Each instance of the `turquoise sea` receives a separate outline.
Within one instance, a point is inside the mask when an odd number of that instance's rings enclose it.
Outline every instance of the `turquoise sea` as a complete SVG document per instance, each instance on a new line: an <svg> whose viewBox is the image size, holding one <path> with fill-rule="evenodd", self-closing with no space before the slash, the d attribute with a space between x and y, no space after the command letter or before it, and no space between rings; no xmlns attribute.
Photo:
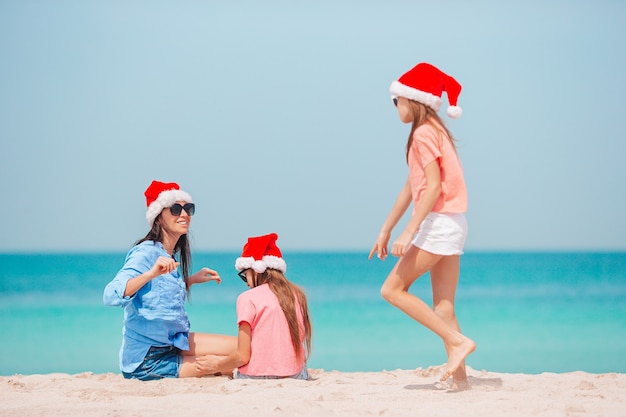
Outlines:
<svg viewBox="0 0 626 417"><path fill-rule="evenodd" d="M477 350L466 361L474 369L512 373L566 372L580 370L595 373L615 372L626 373L626 253L476 253L463 254L457 300L457 313L463 331L477 342ZM102 290L122 265L126 252L83 254L0 254L0 375L45 373L118 372L117 361L121 337L123 309L102 305ZM308 294L314 329L313 349L309 367L345 371L372 371L423 368L444 363L446 359L440 339L382 300L378 289L395 261L367 260L367 252L285 253L287 277L305 288ZM218 269L223 279L221 286L214 283L193 286L188 310L193 332L236 334L235 299L245 288L233 266L238 253L194 253L194 271L203 265ZM410 291L430 302L430 282L427 276L416 282Z"/></svg>

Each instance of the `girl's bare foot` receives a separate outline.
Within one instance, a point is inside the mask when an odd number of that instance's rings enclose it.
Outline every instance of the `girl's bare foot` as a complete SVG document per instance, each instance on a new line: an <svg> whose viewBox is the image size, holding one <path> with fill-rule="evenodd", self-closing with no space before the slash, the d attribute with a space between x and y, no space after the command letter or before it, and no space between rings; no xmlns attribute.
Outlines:
<svg viewBox="0 0 626 417"><path fill-rule="evenodd" d="M455 346L450 345L450 352L448 358L447 369L443 376L441 377L440 381L444 381L454 374L457 370L463 363L466 357L474 351L476 346L474 342L470 339L462 335L463 340L460 344L454 345Z"/></svg>
<svg viewBox="0 0 626 417"><path fill-rule="evenodd" d="M452 384L452 388L450 388L454 391L462 391L469 390L471 389L471 385L469 383L467 379L460 381L461 380L458 381L455 379Z"/></svg>
<svg viewBox="0 0 626 417"><path fill-rule="evenodd" d="M453 379L452 384L452 390L457 391L461 391L470 389L471 387L469 384L467 376L465 367L465 363L463 362L452 375Z"/></svg>

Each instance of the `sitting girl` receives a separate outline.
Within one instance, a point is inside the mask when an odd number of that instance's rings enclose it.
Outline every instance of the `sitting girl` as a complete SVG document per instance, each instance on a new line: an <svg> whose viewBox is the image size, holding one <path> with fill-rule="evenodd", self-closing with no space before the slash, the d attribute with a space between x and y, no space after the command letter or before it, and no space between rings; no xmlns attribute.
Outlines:
<svg viewBox="0 0 626 417"><path fill-rule="evenodd" d="M273 233L264 236L250 237L244 247L241 257L237 258L235 266L241 278L250 288L238 297L236 307L239 330L237 349L225 357L210 355L196 358L196 366L199 372L206 374L227 373L237 368L234 378L263 379L291 378L309 380L306 362L310 352L312 331L310 322L306 296L300 287L290 282L285 276L286 264L279 249L276 245L277 234Z"/></svg>

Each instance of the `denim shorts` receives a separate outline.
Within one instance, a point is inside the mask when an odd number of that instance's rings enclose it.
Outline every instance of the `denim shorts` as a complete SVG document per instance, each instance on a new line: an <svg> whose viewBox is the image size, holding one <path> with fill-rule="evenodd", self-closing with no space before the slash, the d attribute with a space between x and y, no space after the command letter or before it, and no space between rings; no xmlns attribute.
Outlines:
<svg viewBox="0 0 626 417"><path fill-rule="evenodd" d="M234 375L234 379L280 379L289 378L303 380L309 380L310 378L306 365L305 365L298 374L290 376L285 377L277 376L258 376L243 374L236 372Z"/></svg>
<svg viewBox="0 0 626 417"><path fill-rule="evenodd" d="M142 363L131 373L122 372L124 378L130 379L134 378L145 381L152 380L156 380L164 378L177 378L179 374L180 368L182 361L182 355L180 349L173 346L157 347L152 346L148 351Z"/></svg>

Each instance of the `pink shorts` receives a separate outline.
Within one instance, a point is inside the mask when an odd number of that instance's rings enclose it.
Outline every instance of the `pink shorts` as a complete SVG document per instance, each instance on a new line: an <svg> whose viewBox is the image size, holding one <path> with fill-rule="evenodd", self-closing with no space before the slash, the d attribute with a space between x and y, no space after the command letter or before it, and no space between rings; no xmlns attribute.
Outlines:
<svg viewBox="0 0 626 417"><path fill-rule="evenodd" d="M468 228L464 213L458 213L448 214L431 212L427 216L422 223L412 242L413 245L428 252L440 255L459 255L463 254L463 249L467 234Z"/></svg>

